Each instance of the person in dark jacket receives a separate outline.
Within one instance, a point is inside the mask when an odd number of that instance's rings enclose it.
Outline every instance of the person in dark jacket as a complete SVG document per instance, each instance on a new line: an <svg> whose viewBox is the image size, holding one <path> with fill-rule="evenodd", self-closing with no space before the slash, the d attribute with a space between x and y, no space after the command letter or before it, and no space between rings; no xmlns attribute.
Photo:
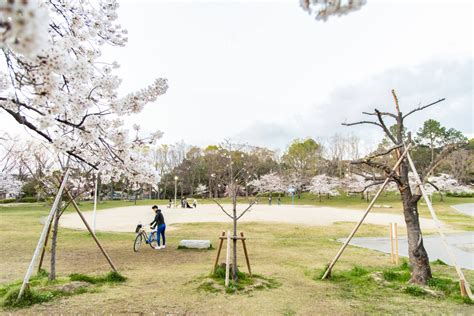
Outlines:
<svg viewBox="0 0 474 316"><path fill-rule="evenodd" d="M153 221L149 224L151 229L155 229L156 227L157 240L158 246L154 249L159 249L166 248L166 241L165 234L166 226L163 214L162 215L161 209L159 209L157 205L153 205L152 209L155 213L155 217ZM163 246L160 246L160 236L162 237L163 241Z"/></svg>

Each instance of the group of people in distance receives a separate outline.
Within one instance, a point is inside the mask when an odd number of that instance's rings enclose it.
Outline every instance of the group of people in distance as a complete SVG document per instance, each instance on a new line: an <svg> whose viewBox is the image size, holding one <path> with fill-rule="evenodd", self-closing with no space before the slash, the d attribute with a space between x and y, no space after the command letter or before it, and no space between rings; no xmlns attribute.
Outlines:
<svg viewBox="0 0 474 316"><path fill-rule="evenodd" d="M183 208L189 208L189 209L193 208L197 208L197 200L194 198L191 206L188 201L187 198L183 197L182 197L180 201L182 209ZM170 198L168 202L168 208L171 208L173 202L171 198Z"/></svg>

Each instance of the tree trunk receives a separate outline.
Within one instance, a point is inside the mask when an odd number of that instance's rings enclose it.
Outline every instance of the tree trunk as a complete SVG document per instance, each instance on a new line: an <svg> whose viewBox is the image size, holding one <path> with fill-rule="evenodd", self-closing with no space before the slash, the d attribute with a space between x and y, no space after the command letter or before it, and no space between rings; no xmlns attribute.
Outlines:
<svg viewBox="0 0 474 316"><path fill-rule="evenodd" d="M428 255L424 247L423 242L422 234L419 221L418 204L420 197L419 195L413 195L410 188L408 177L408 164L405 158L400 167L400 180L402 184L399 189L402 199L405 221L407 229L409 259L411 271L411 277L410 282L417 284L425 284L432 276Z"/></svg>
<svg viewBox="0 0 474 316"><path fill-rule="evenodd" d="M238 281L237 272L237 238L237 211L236 207L237 203L237 192L235 192L233 198L233 250L233 264L232 262L233 269L232 274L232 279L236 282Z"/></svg>
<svg viewBox="0 0 474 316"><path fill-rule="evenodd" d="M419 223L419 217L417 207L417 202L407 202L403 201L404 209L404 215L407 228L409 258L411 270L411 276L410 283L425 284L432 277L428 255L424 247L422 235Z"/></svg>
<svg viewBox="0 0 474 316"><path fill-rule="evenodd" d="M51 248L50 269L49 280L55 280L56 278L56 258L57 242L59 223L59 219L61 215L61 211L62 197L60 198L59 204L55 212L54 217L52 233Z"/></svg>

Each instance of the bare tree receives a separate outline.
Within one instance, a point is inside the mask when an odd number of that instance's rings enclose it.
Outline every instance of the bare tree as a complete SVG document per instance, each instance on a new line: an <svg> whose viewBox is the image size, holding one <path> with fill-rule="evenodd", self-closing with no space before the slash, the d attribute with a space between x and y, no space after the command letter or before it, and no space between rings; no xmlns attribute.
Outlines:
<svg viewBox="0 0 474 316"><path fill-rule="evenodd" d="M423 239L419 221L418 202L421 198L421 194L418 187L411 188L409 176L409 164L406 158L401 163L396 173L391 173L391 167L383 162L382 158L386 157L395 153L395 157L400 157L403 150L404 145L412 141L410 133L405 133L405 119L416 113L441 102L445 100L444 98L423 106L420 106L404 114L401 111L398 100L394 90L392 90L396 110L394 113L390 112L383 112L377 109L372 112L362 112L370 117L375 117L375 120L367 120L351 123L342 123L346 126L363 125L374 125L383 130L386 136L393 145L388 149L365 158L351 162L354 164L365 166L379 171L380 176L373 178L371 185L377 185L387 177L396 184L401 195L405 221L407 227L409 260L411 268L411 283L424 284L432 277L431 270L427 253L423 244ZM420 177L424 182L448 155L464 144L455 143L445 146L430 165L421 172ZM388 118L395 121L395 126L390 129L386 122Z"/></svg>
<svg viewBox="0 0 474 316"><path fill-rule="evenodd" d="M228 212L218 200L214 199L214 201L228 217L232 219L233 225L233 237L232 235L233 244L232 279L236 282L238 281L237 270L237 228L239 219L247 213L257 201L256 197L248 201L249 203L245 210L238 214L237 207L237 198L240 194L245 183L247 174L246 169L245 156L244 151L245 145L239 145L233 144L227 140L220 147L223 158L227 161L225 170L227 175L225 184L229 196L232 202L232 211Z"/></svg>

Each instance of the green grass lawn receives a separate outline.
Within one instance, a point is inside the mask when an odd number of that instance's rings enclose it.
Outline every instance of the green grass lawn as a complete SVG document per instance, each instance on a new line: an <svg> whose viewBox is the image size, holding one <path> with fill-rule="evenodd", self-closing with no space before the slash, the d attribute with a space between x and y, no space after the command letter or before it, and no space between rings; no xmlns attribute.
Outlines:
<svg viewBox="0 0 474 316"><path fill-rule="evenodd" d="M94 312L109 313L210 314L269 314L273 315L318 314L429 314L473 314L474 308L451 294L436 298L425 295L417 296L419 291L399 282L386 285L369 280L365 274L352 276L355 265L371 273L378 271L384 275L394 268L387 254L355 247L348 248L335 268L335 278L331 281L320 281L316 276L332 258L340 246L336 239L347 236L354 223L337 223L328 227L258 223L242 223L238 228L246 233L253 272L279 283L278 287L241 294L212 293L200 290L202 279L209 275L216 254L217 238L223 230L230 229L230 223L193 223L177 225L178 229L168 232L168 249L156 251L146 247L136 254L132 250L134 233L99 233L98 236L123 275L127 277L127 282L117 285L104 285L96 290L78 295L61 297L54 300L22 309L4 310L9 313L90 313ZM21 279L25 273L38 239L42 226L38 219L47 215L50 206L42 204L0 205L0 288ZM103 275L109 271L109 267L87 232L65 229L61 229L59 234L58 261L57 267L59 276L66 277L73 273L92 275ZM472 218L457 214L449 205L474 202L472 198L448 198L442 203L435 198L434 204L440 218L461 229L473 229ZM338 197L320 202L316 197L305 195L295 203L363 209L368 203L357 197ZM207 251L177 250L179 239L210 239L215 249ZM452 267L434 264L432 267L436 278L446 281L455 294L456 273ZM386 195L378 204L392 205L393 209L374 209L378 212L400 212L400 202L397 195ZM380 236L386 234L386 227L364 224L357 236ZM134 205L134 202L116 201L105 201L99 204L99 209ZM164 204L168 202L143 200L136 203L141 205ZM92 210L92 202L80 202L82 210ZM465 271L467 279L474 284L474 271ZM428 215L425 205L420 210L423 217ZM245 272L245 263L241 259L239 267ZM49 253L44 267L49 270ZM239 247L239 258L243 259L243 252ZM212 202L207 200L199 200L200 204ZM289 198L283 198L283 203L289 203Z"/></svg>

